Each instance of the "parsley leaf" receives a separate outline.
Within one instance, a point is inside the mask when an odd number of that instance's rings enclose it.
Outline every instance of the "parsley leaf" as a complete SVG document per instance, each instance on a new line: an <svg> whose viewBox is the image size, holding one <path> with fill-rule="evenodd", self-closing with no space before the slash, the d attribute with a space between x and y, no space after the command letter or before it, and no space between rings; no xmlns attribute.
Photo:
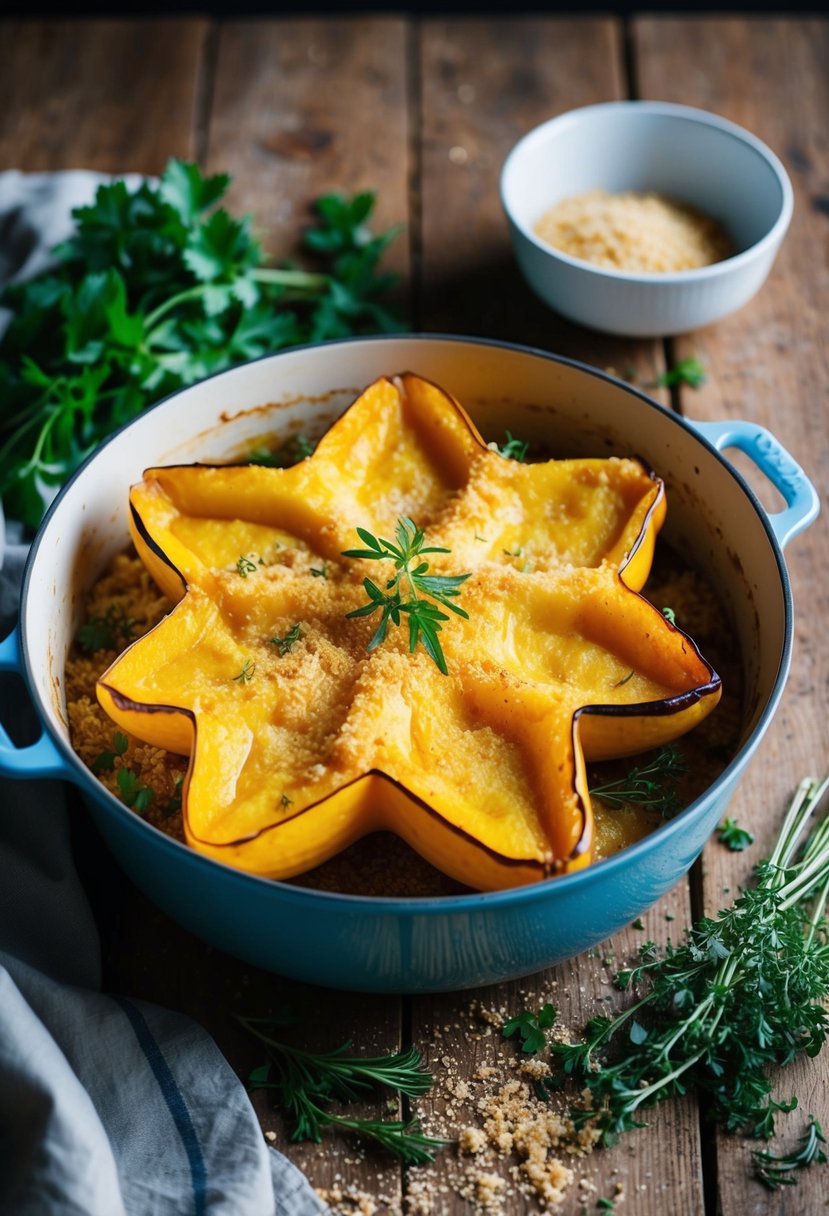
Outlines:
<svg viewBox="0 0 829 1216"><path fill-rule="evenodd" d="M685 384L694 388L700 387L707 380L707 373L700 359L696 355L680 361L674 366L651 381L649 386L670 387L676 385Z"/></svg>
<svg viewBox="0 0 829 1216"><path fill-rule="evenodd" d="M377 270L380 257L399 229L374 236L368 226L375 195L366 191L349 200L332 194L316 202L316 223L304 236L303 246L317 264L313 269L268 266L248 216L236 217L220 206L231 179L225 174L205 176L196 164L171 159L158 182L147 180L131 191L121 179L99 187L93 204L74 210L75 234L54 250L57 265L33 279L5 287L0 302L13 316L0 344L0 491L7 513L35 529L55 491L111 432L169 393L236 364L295 344L404 328L384 302L395 277Z"/></svg>
<svg viewBox="0 0 829 1216"><path fill-rule="evenodd" d="M547 1001L535 1014L527 1010L523 1011L506 1022L502 1028L502 1034L506 1039L518 1033L522 1041L522 1051L529 1054L537 1053L546 1046L547 1038L544 1032L553 1026L557 1017L557 1009Z"/></svg>
<svg viewBox="0 0 829 1216"><path fill-rule="evenodd" d="M727 817L718 827L719 841L733 851L742 851L754 842L754 836L748 831L738 826L736 820Z"/></svg>

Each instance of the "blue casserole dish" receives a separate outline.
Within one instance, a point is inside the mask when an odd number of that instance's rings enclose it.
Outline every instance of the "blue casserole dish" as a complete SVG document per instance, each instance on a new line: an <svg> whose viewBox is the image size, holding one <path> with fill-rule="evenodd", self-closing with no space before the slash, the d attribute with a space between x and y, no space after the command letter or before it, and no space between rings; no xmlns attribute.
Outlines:
<svg viewBox="0 0 829 1216"><path fill-rule="evenodd" d="M715 827L776 710L788 674L793 630L791 596L782 549L818 515L817 495L803 472L767 431L749 422L697 423L679 417L628 385L592 368L541 351L474 339L423 335L359 339L291 350L218 375L162 401L116 434L88 460L54 502L33 544L22 591L19 626L0 646L0 669L21 672L44 725L39 742L19 749L0 734L0 773L9 776L64 778L77 784L112 853L133 881L166 912L208 942L252 964L315 984L375 992L427 992L469 988L530 974L573 956L611 935L654 903L684 876ZM462 402L485 435L502 435L505 429L570 455L636 454L666 481L669 507L665 536L711 576L720 590L742 658L747 688L741 744L726 770L693 804L644 840L578 873L509 891L430 898L393 899L334 894L261 879L200 856L142 820L102 787L70 747L63 690L65 657L79 622L82 593L115 553L127 546L127 489L149 465L225 459L251 449L265 434L321 433L375 377L409 370L438 383ZM784 496L786 509L770 515L721 452L733 446L747 454Z"/></svg>

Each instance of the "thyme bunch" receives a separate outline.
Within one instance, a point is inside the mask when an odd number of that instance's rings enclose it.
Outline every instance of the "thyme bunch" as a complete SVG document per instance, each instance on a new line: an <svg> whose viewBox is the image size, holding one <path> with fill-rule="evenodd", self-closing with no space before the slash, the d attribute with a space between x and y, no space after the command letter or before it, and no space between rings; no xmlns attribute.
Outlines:
<svg viewBox="0 0 829 1216"><path fill-rule="evenodd" d="M799 1055L816 1056L829 1033L829 926L824 915L829 889L829 815L813 826L812 819L829 783L808 778L797 789L770 857L757 865L755 886L745 889L730 908L695 922L681 946L668 945L662 957L650 941L641 948L639 965L616 974L617 987L644 992L630 1007L613 1018L593 1017L581 1042L549 1045L563 1072L591 1091L592 1108L573 1111L575 1122L599 1127L603 1144L613 1143L624 1131L643 1126L642 1113L664 1099L693 1087L706 1093L712 1118L729 1131L747 1130L758 1138L772 1136L776 1111L793 1109L797 1099L782 1103L771 1097L770 1067L790 1064Z"/></svg>

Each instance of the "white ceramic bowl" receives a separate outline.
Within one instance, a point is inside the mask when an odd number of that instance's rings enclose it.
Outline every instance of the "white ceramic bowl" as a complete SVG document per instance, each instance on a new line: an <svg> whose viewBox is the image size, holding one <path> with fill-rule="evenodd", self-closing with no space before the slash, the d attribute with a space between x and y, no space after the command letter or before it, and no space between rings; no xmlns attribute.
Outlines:
<svg viewBox="0 0 829 1216"><path fill-rule="evenodd" d="M765 281L788 227L793 209L793 189L782 163L766 145L743 128L704 110L656 101L629 101L594 105L564 113L534 128L518 142L505 161L501 176L501 196L519 266L530 287L553 309L590 328L625 336L650 337L684 333L715 321L745 305ZM532 231L543 213L557 201L592 190L655 192L699 209L724 224L738 251L726 260L694 270L655 274L631 273L602 268L554 249Z"/></svg>

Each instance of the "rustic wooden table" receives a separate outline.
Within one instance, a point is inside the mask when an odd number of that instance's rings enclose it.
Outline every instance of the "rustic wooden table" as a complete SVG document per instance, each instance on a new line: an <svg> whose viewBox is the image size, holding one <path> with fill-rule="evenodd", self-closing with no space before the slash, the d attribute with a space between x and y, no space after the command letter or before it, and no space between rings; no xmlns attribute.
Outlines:
<svg viewBox="0 0 829 1216"><path fill-rule="evenodd" d="M0 26L0 166L39 171L73 167L156 173L173 154L234 175L231 206L252 212L275 256L292 254L311 199L325 191L377 190L377 226L406 225L388 260L403 275L403 302L416 329L490 336L537 345L602 367L633 368L644 381L692 353L704 361L707 383L663 398L670 406L699 419L747 418L770 427L821 488L829 479L829 348L824 327L829 297L829 25L820 19L523 17L445 20L366 16L215 23L204 19L18 21ZM672 342L615 340L567 324L532 298L513 265L498 197L498 173L507 150L530 126L570 107L632 96L688 103L710 109L749 128L779 152L796 189L794 222L768 284L737 316ZM188 1012L207 1026L242 1077L262 1059L256 1045L232 1022L232 1011L262 1013L286 1000L306 1002L308 1035L330 1047L350 1037L361 1050L389 1050L411 1039L422 1046L439 1077L448 1058L460 1076L491 1056L497 1036L468 1036L472 999L488 1008L515 1011L554 995L567 1023L577 1028L610 990L599 957L582 956L555 971L492 990L410 1000L303 989L222 956L173 925L119 878L80 832L96 860L94 891L104 936L108 987ZM800 776L828 771L829 661L824 643L829 593L829 533L825 516L787 554L797 611L793 669L782 704L733 801L733 814L758 836L754 849L734 854L712 841L690 876L646 917L646 934L658 940L701 913L725 906L764 849ZM751 1178L747 1142L712 1132L692 1100L668 1102L617 1148L592 1155L579 1169L596 1191L573 1188L560 1210L571 1216L624 1189L625 1211L641 1216L814 1214L827 1209L826 1171L807 1171L796 1188L772 1195ZM253 1096L264 1129L324 1189L339 1182L373 1196L378 1211L421 1210L411 1197L425 1188L439 1214L471 1211L458 1189L464 1165L450 1148L429 1171L404 1169L331 1140L331 1146L289 1145L279 1116L263 1093ZM809 1111L829 1127L829 1053L781 1079L781 1094L800 1094L801 1120L779 1121L791 1144ZM632 928L601 948L624 960L644 939ZM504 1211L533 1211L533 1203L512 1191ZM433 1106L444 1113L448 1094L439 1082ZM430 1100L419 1105L428 1124Z"/></svg>

